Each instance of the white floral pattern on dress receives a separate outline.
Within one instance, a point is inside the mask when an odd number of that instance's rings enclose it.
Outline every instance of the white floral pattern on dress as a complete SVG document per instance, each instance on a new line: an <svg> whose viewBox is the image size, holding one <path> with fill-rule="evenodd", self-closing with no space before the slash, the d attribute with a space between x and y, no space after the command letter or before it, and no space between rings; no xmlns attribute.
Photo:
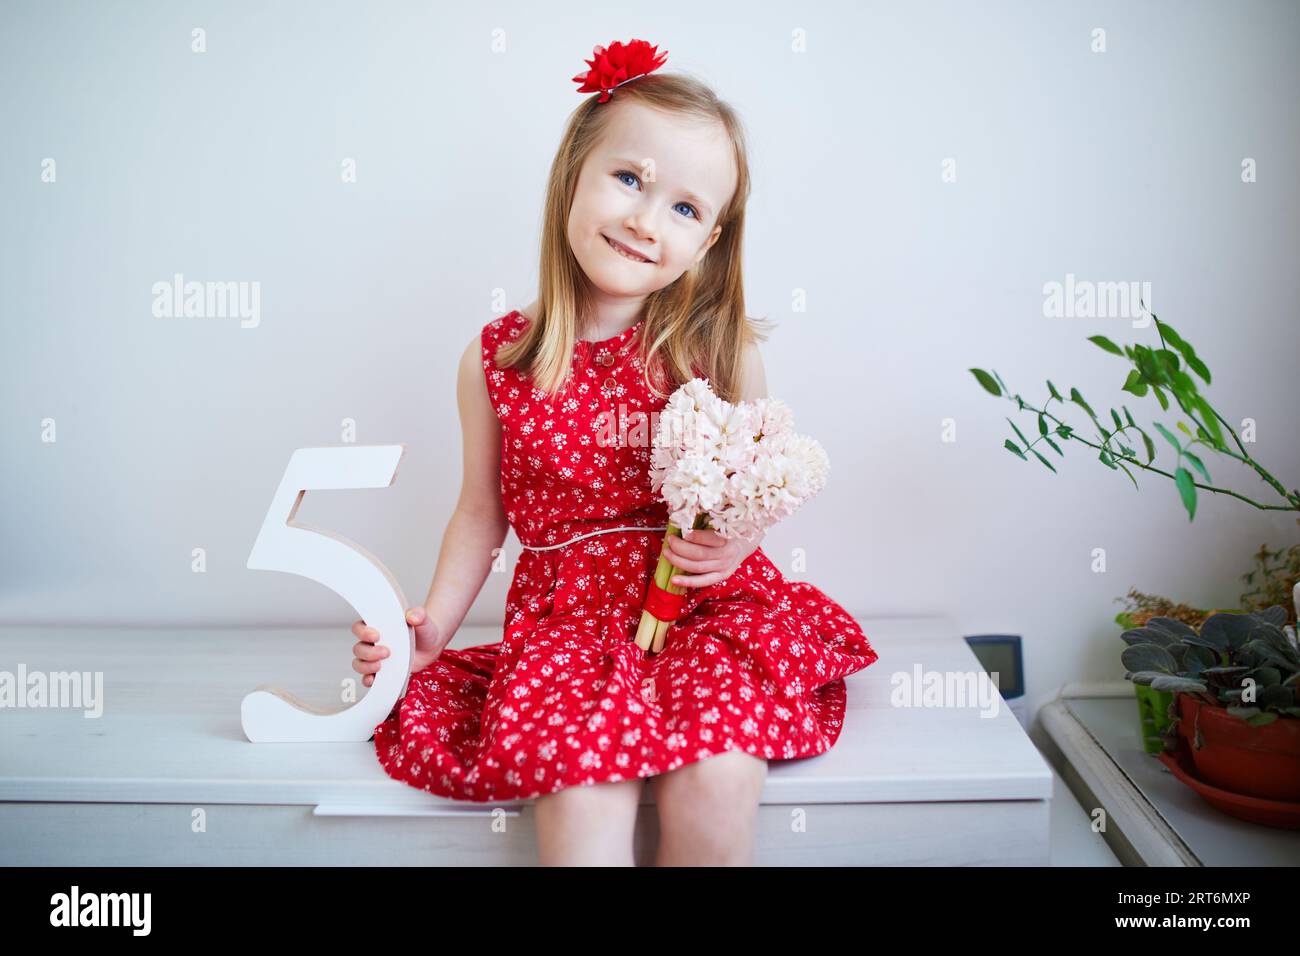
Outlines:
<svg viewBox="0 0 1300 956"><path fill-rule="evenodd" d="M648 658L634 640L646 588L656 565L664 532L612 531L548 551L523 550L506 598L504 637L496 643L443 651L438 660L411 676L406 693L375 731L376 756L389 776L439 796L474 801L529 799L572 786L650 777L734 748L767 760L796 759L824 753L839 739L845 708L845 677L873 663L878 657L854 617L810 582L786 580L759 547L726 580L687 592L681 616L670 630L664 651ZM636 347L641 323L603 341L576 343L572 394L549 399L516 370L496 366L496 348L526 329L528 318L517 310L487 323L481 333L482 359L490 399L502 424L501 491L507 517L521 542L535 546L557 544L586 532L625 525L666 526L668 507L649 490L649 447L631 443L601 445L602 413L630 419L659 411L667 401L646 388Z"/></svg>

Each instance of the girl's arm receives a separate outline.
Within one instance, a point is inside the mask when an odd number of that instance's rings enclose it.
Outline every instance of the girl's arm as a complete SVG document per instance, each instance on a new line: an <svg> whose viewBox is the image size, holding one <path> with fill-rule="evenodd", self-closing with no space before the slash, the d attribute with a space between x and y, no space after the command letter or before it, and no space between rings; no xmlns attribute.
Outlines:
<svg viewBox="0 0 1300 956"><path fill-rule="evenodd" d="M500 492L501 425L489 398L481 357L480 337L476 335L461 357L458 370L457 397L463 437L463 477L459 500L444 532L435 574L424 607L429 618L437 627L439 649L451 640L481 589L494 561L494 550L502 547L508 527Z"/></svg>

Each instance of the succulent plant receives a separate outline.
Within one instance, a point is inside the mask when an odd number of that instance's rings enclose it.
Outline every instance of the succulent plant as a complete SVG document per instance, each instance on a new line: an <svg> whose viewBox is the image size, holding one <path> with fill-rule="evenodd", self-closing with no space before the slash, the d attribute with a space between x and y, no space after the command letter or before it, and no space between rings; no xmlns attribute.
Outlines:
<svg viewBox="0 0 1300 956"><path fill-rule="evenodd" d="M1122 636L1127 645L1121 656L1128 679L1156 690L1194 694L1212 705L1224 707L1228 713L1256 727L1281 718L1300 718L1300 652L1294 627L1286 626L1288 614L1284 606L1275 604L1266 610L1247 614L1217 612L1206 619L1199 631L1180 621L1164 616L1151 617L1144 626L1125 631Z"/></svg>

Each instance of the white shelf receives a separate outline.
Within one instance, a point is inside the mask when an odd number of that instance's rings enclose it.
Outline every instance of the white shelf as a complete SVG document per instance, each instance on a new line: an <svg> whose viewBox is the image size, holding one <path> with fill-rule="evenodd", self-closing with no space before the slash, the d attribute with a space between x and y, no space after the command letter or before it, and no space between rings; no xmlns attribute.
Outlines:
<svg viewBox="0 0 1300 956"><path fill-rule="evenodd" d="M388 777L376 759L373 743L251 744L240 730L240 700L259 683L278 684L314 706L337 706L341 681L358 676L350 669L352 638L346 627L324 630L7 628L0 628L0 670L103 672L103 716L89 720L78 710L14 709L0 714L0 847L28 862L107 862L125 857L187 863L199 851L205 861L256 862L258 853L306 861L314 852L290 835L216 849L217 840L184 848L160 836L139 846L142 815L117 813L102 805L157 806L159 815L191 807L239 804L269 827L300 835L306 826L375 830L389 817L393 843L375 848L380 861L398 861L421 852L404 826L443 827L468 834L448 860L482 862L474 841L495 807L531 826L531 800L486 804L445 800ZM848 704L841 738L827 754L800 760L771 762L762 801L765 820L758 859L771 862L960 863L1047 863L1052 774L1009 709L988 720L975 708L911 708L891 706L892 675L914 669L971 672L979 662L946 618L866 619L862 623L881 659L847 680ZM818 807L822 836L791 839L790 810ZM452 648L499 640L499 629L468 627L457 633ZM497 862L519 862L525 839ZM121 820L134 820L130 834L109 833ZM652 791L646 787L641 800L654 818ZM369 854L364 838L340 838Z"/></svg>

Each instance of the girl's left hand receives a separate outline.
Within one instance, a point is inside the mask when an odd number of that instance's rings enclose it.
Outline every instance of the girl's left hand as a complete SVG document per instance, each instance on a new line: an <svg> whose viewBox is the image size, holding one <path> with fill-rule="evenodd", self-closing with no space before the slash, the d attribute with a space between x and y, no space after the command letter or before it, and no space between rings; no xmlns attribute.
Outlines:
<svg viewBox="0 0 1300 956"><path fill-rule="evenodd" d="M667 536L664 553L668 560L679 572L670 577L670 583L682 587L702 588L723 580L730 576L747 557L760 546L763 537L762 533L752 539L724 538L712 529L691 529L682 533L690 538L674 535ZM694 572L694 574L683 574L679 571Z"/></svg>

